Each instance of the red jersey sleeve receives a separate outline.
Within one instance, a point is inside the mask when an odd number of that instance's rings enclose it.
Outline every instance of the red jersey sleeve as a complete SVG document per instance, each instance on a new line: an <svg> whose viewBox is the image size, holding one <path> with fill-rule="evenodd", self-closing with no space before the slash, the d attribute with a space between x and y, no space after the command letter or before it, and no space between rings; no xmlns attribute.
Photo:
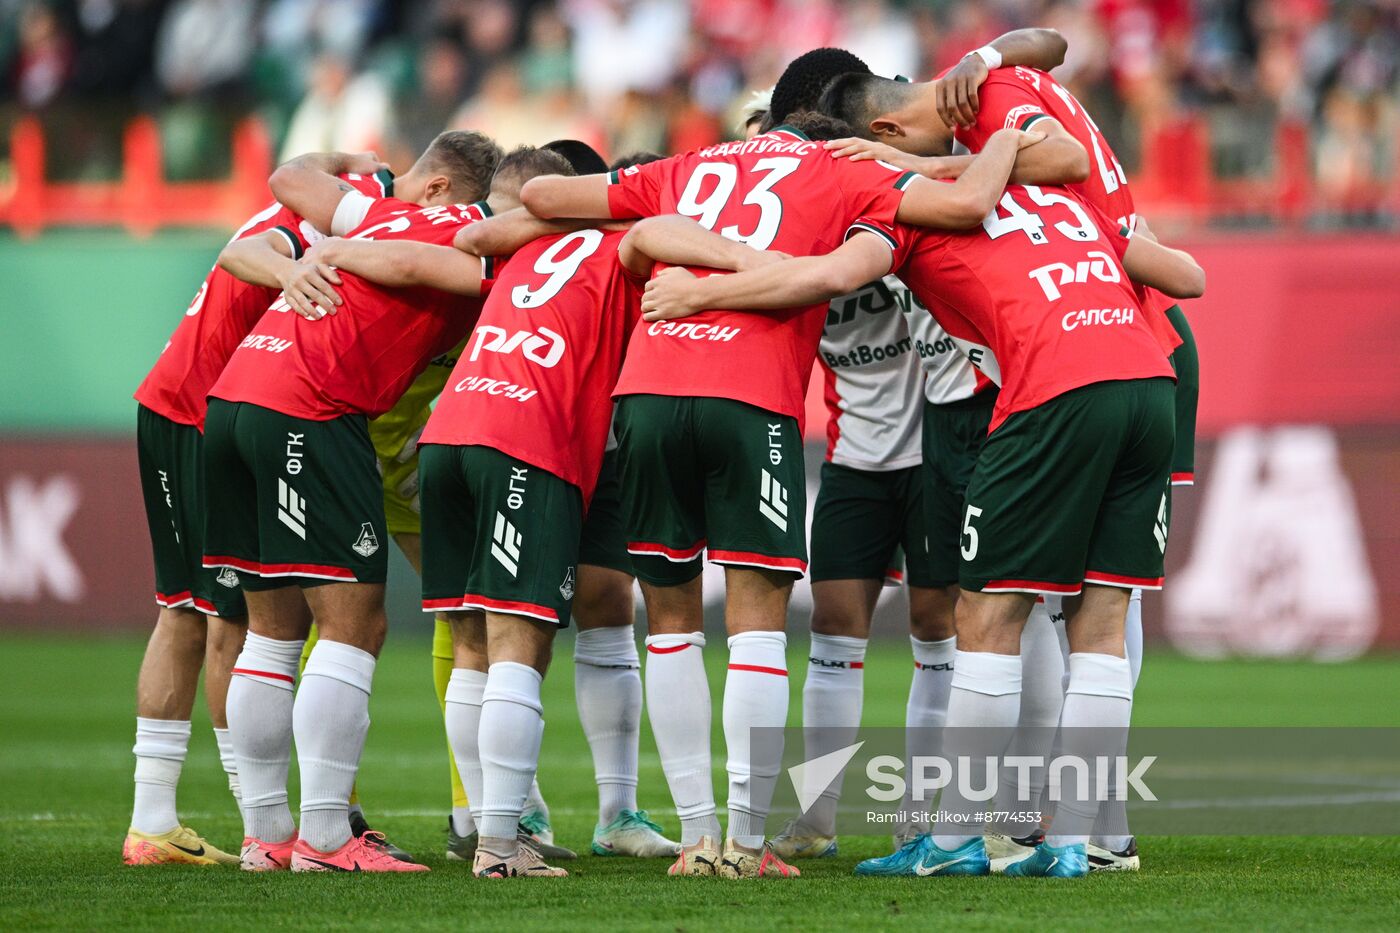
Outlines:
<svg viewBox="0 0 1400 933"><path fill-rule="evenodd" d="M849 216L856 216L866 221L887 227L895 225L897 212L905 188L914 177L914 173L905 171L879 161L852 162L848 160L837 160L841 169L837 175L838 182Z"/></svg>
<svg viewBox="0 0 1400 933"><path fill-rule="evenodd" d="M672 171L676 157L614 171L608 174L608 200L610 213L613 218L649 217L662 213L661 198L662 184Z"/></svg>
<svg viewBox="0 0 1400 933"><path fill-rule="evenodd" d="M915 249L921 232L919 228L900 223L882 223L863 218L850 225L846 234L847 239L858 233L868 233L882 238L892 250L891 272L898 273Z"/></svg>
<svg viewBox="0 0 1400 933"><path fill-rule="evenodd" d="M268 232L278 235L285 240L291 251L291 259L300 260L310 245L302 229L300 219L284 208L282 214L286 215L279 223Z"/></svg>
<svg viewBox="0 0 1400 933"><path fill-rule="evenodd" d="M970 128L956 128L954 138L974 153L982 150L993 133L1004 128L1025 129L1037 119L1048 116L1034 90L1027 82L1016 76L1013 68L993 70L978 92L980 107L975 125Z"/></svg>
<svg viewBox="0 0 1400 933"><path fill-rule="evenodd" d="M482 265L482 276L480 290L480 296L483 300L488 296L500 277L510 256L494 257L484 255L481 259Z"/></svg>

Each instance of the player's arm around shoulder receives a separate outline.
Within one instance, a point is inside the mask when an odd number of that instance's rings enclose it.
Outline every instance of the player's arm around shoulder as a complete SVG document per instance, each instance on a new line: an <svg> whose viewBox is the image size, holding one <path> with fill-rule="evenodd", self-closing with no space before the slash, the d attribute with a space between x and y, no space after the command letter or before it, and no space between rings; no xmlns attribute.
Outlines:
<svg viewBox="0 0 1400 933"><path fill-rule="evenodd" d="M883 237L862 233L853 236L835 250L825 255L784 259L731 274L698 277L684 269L674 267L663 270L647 284L642 306L646 321L660 321L686 317L707 309L758 310L786 309L812 305L851 291L882 276L890 270L893 257L893 244Z"/></svg>
<svg viewBox="0 0 1400 933"><path fill-rule="evenodd" d="M393 288L422 286L469 297L480 297L485 272L482 258L453 247L405 240L395 241L360 240L330 237L312 246L303 262L321 264L342 269L380 285Z"/></svg>
<svg viewBox="0 0 1400 933"><path fill-rule="evenodd" d="M581 176L544 175L529 179L521 189L521 204L537 217L545 219L576 218L607 219L611 217L608 193L608 177L602 174Z"/></svg>
<svg viewBox="0 0 1400 933"><path fill-rule="evenodd" d="M347 232L355 224L337 229L335 218L342 201L348 194L368 202L372 200L354 190L351 185L335 176L344 173L371 175L389 167L372 152L354 153L326 152L305 154L292 159L277 168L268 179L269 188L278 201L298 214L320 231L338 234Z"/></svg>
<svg viewBox="0 0 1400 933"><path fill-rule="evenodd" d="M1176 299L1191 299L1200 297L1204 294L1206 283L1205 271L1188 252L1163 245L1148 237L1133 234L1122 257L1124 268L1133 281L1155 288Z"/></svg>
<svg viewBox="0 0 1400 933"><path fill-rule="evenodd" d="M263 287L281 289L290 308L302 317L314 320L334 311L343 302L334 287L341 285L341 280L333 268L313 262L300 261L300 241L280 230L270 230L260 235L233 240L220 253L217 263L220 268L244 282Z"/></svg>
<svg viewBox="0 0 1400 933"><path fill-rule="evenodd" d="M1011 179L1016 184L1067 184L1084 182L1090 175L1090 157L1084 146L1056 120L1047 116L1037 120L1027 128L1045 137L1040 144L1028 149L1017 157Z"/></svg>
<svg viewBox="0 0 1400 933"><path fill-rule="evenodd" d="M1063 64L1068 47L1067 41L1057 30L1046 28L1026 28L1005 33L985 46L967 53L937 84L935 102L938 113L946 125L970 128L975 124L981 105L979 90L994 68L1024 66L1047 72Z"/></svg>
<svg viewBox="0 0 1400 933"><path fill-rule="evenodd" d="M786 254L774 251L756 250L743 243L723 237L703 227L692 219L678 215L659 215L639 221L633 225L619 245L619 258L627 269L637 275L648 275L654 262L736 271L756 268L787 258Z"/></svg>
<svg viewBox="0 0 1400 933"><path fill-rule="evenodd" d="M936 182L916 177L908 182L898 209L897 220L914 225L946 229L966 229L978 225L994 207L1001 197L1019 151L1040 143L1043 137L1038 134L1008 129L996 132L955 182Z"/></svg>
<svg viewBox="0 0 1400 933"><path fill-rule="evenodd" d="M538 217L523 207L517 207L462 227L455 236L453 244L456 249L480 256L508 256L527 244L541 237L569 233L596 226L595 220L573 218L569 219L551 220Z"/></svg>

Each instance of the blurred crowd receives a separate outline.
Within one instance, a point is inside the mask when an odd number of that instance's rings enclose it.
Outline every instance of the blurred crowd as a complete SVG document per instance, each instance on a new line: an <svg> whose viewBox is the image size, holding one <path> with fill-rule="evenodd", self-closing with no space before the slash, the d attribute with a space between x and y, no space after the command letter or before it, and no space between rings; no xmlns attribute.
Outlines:
<svg viewBox="0 0 1400 933"><path fill-rule="evenodd" d="M443 127L481 128L507 145L570 135L614 153L639 149L679 151L732 134L746 93L772 84L789 58L816 46L849 48L880 73L930 77L1001 32L1023 25L1052 25L1069 39L1069 58L1057 74L1084 100L1132 168L1141 140L1166 123L1199 114L1209 128L1214 171L1226 176L1268 172L1280 119L1308 125L1315 180L1321 190L1381 183L1395 171L1400 84L1400 0L610 0L0 0L0 66L6 76L5 126L18 113L37 112L63 132L69 174L100 173L119 152L105 128L139 111L159 114L170 170L175 177L217 173L231 122L251 112L266 118L282 157L313 149L376 149L401 168Z"/></svg>

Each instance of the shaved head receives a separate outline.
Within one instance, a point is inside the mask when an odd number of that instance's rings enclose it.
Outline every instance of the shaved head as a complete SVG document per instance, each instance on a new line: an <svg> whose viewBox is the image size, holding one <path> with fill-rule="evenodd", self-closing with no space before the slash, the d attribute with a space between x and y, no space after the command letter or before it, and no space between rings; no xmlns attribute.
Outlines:
<svg viewBox="0 0 1400 933"><path fill-rule="evenodd" d="M837 77L828 84L820 99L817 109L852 126L858 136L874 138L870 125L879 118L900 111L915 97L914 88L911 84L866 73L848 73Z"/></svg>

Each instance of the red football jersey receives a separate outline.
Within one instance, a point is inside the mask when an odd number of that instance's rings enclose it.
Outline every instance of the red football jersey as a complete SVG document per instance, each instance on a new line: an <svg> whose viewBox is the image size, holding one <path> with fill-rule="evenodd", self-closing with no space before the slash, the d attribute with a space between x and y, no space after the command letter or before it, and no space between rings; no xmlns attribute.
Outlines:
<svg viewBox="0 0 1400 933"><path fill-rule="evenodd" d="M341 270L343 303L336 314L312 322L291 311L284 298L276 299L237 348L209 395L230 401L249 402L296 417L319 421L357 412L373 419L390 408L432 358L451 349L469 332L480 312L482 301L423 287L388 288ZM365 220L349 237L379 240L402 239L449 246L459 228L490 215L485 204L422 207L392 197L375 202ZM493 262L486 258L482 293L489 289Z"/></svg>
<svg viewBox="0 0 1400 933"><path fill-rule="evenodd" d="M157 361L133 396L143 405L168 419L203 429L209 392L235 349L278 296L278 289L247 284L216 266L209 273ZM246 222L229 241L256 236L275 229L287 239L294 258L300 258L306 245L324 236L299 216L275 202ZM371 197L388 197L392 191L393 175L386 170L372 176L340 175L361 193Z"/></svg>
<svg viewBox="0 0 1400 933"><path fill-rule="evenodd" d="M631 331L639 318L643 280L629 274L618 260L617 248L625 233L589 229L537 239L516 252L495 284L473 332L424 431L421 443L488 446L545 470L581 488L586 505L592 498L607 441L613 406L611 397Z"/></svg>
<svg viewBox="0 0 1400 933"><path fill-rule="evenodd" d="M1174 371L1143 314L1135 292L1120 263L1130 235L1066 188L1011 185L980 228L951 232L896 225L892 239L896 272L981 370L1002 386L989 429L993 431L1012 413L1030 409L1075 388L1098 382L1174 376Z"/></svg>
<svg viewBox="0 0 1400 933"><path fill-rule="evenodd" d="M1117 225L1135 229L1136 215L1134 203L1125 173L1108 142L1081 103L1048 73L1024 67L991 70L979 93L980 108L975 126L955 129L955 139L973 152L980 152L993 133L1004 128L1030 129L1040 118L1049 117L1055 120L1083 146L1090 157L1090 172L1085 182L1067 184L1081 199L1093 205ZM1139 289L1140 296L1148 305L1150 323L1168 352L1183 342L1161 312L1175 304L1174 300L1153 289Z"/></svg>
<svg viewBox="0 0 1400 933"><path fill-rule="evenodd" d="M676 213L691 217L707 228L760 250L773 249L800 256L826 253L838 246L852 223L860 219L891 224L910 175L883 163L832 159L822 146L787 126L747 141L720 144L610 174L609 203L612 216L620 218ZM682 320L638 325L615 393L730 398L803 421L805 392L821 336L827 305L823 304L765 313L710 310Z"/></svg>

